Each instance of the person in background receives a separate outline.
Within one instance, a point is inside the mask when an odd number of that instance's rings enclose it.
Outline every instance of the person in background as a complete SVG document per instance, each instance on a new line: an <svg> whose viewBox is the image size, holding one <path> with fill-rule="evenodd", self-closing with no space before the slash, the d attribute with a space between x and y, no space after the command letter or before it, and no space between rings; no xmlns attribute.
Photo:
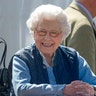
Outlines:
<svg viewBox="0 0 96 96"><path fill-rule="evenodd" d="M15 93L16 96L94 96L96 85L96 78L95 74L91 71L91 69L88 64L84 58L80 56L78 52L72 48L67 47L60 45L63 39L64 39L69 35L70 31L70 25L67 20L67 17L63 9L55 5L47 4L45 5L41 5L34 10L31 14L27 21L27 25L32 35L32 38L34 38L34 44L27 46L24 48L15 53L14 58L13 56L12 77L12 82Z"/></svg>
<svg viewBox="0 0 96 96"><path fill-rule="evenodd" d="M65 10L67 14L68 18L68 20L71 24L71 34L67 37L65 41L62 42L62 45L66 45L67 46L72 47L77 50L80 54L80 55L84 57L90 66L93 72L96 74L96 26L94 26L93 21L93 19L96 15L96 0L75 0L77 1L73 1Z"/></svg>

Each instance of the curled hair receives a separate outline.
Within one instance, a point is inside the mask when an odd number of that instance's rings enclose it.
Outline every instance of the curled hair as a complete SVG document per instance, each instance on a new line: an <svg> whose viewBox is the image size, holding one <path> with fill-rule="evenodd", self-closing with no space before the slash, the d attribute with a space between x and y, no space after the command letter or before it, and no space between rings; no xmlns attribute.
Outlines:
<svg viewBox="0 0 96 96"><path fill-rule="evenodd" d="M61 30L64 34L63 38L64 36L63 40L64 39L69 35L70 31L70 25L67 20L67 17L64 11L61 7L55 5L47 4L46 5L42 5L36 8L31 14L29 18L26 23L28 28L29 28L30 32L34 32L34 30L37 26L39 21L42 19L46 18L46 19L50 18L48 19L53 18L54 18L58 21L56 22L59 22L61 29Z"/></svg>

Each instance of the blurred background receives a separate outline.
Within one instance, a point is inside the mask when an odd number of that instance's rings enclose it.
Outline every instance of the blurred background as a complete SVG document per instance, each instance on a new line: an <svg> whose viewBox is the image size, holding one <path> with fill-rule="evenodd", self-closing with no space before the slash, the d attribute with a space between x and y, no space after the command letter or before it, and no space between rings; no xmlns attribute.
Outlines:
<svg viewBox="0 0 96 96"><path fill-rule="evenodd" d="M32 42L33 44L33 38L31 38L31 36L28 29L27 29L26 25L26 21L29 17L30 13L37 7L42 4L48 4L48 3L60 6L61 7L64 9L73 1L71 0L0 0L0 37L4 38L6 40L8 49L7 50L6 65L8 66L10 60L13 54L20 49L26 46L31 44ZM1 45L0 43L0 58L1 58L3 50L3 44Z"/></svg>

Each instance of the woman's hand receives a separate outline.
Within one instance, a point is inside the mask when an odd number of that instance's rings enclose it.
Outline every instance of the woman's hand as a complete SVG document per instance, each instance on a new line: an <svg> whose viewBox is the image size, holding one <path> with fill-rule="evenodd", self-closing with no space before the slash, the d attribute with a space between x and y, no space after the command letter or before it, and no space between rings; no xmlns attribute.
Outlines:
<svg viewBox="0 0 96 96"><path fill-rule="evenodd" d="M76 80L76 81L71 82L71 84L66 85L63 91L64 95L65 96L94 96L94 88L90 85L88 83Z"/></svg>

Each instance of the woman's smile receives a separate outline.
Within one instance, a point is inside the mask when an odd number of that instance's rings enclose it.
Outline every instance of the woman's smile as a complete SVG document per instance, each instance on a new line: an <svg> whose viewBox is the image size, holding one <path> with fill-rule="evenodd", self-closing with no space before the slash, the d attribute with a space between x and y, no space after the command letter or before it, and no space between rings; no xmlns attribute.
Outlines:
<svg viewBox="0 0 96 96"><path fill-rule="evenodd" d="M46 48L46 47L49 48L53 47L53 43L46 43L42 42L42 44L41 42L42 46Z"/></svg>

